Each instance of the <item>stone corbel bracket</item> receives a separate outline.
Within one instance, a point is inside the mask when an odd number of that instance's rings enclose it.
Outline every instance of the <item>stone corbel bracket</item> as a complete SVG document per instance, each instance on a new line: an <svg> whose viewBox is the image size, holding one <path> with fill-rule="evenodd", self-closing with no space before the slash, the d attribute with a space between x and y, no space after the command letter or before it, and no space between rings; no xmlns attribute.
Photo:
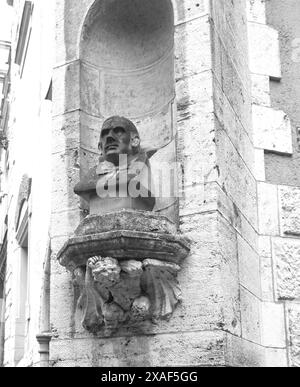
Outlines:
<svg viewBox="0 0 300 387"><path fill-rule="evenodd" d="M78 304L83 313L83 327L93 333L97 333L104 328L112 333L122 324L131 324L146 320L156 321L162 319L169 319L177 305L181 300L181 292L177 278L181 263L189 254L189 241L177 232L175 224L165 217L149 212L124 210L115 213L99 216L89 216L85 218L76 231L74 236L70 238L58 255L59 262L74 274L74 283L80 290L80 296Z"/></svg>

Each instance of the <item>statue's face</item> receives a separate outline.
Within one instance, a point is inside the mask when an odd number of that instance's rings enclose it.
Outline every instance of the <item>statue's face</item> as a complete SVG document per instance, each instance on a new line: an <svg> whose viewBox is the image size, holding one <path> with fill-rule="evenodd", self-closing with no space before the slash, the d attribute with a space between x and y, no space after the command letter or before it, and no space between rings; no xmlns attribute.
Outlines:
<svg viewBox="0 0 300 387"><path fill-rule="evenodd" d="M132 153L131 140L131 132L121 127L116 127L104 128L101 132L101 134L99 146L102 152L105 159L106 160L116 164L118 163L119 155L125 154L129 155Z"/></svg>

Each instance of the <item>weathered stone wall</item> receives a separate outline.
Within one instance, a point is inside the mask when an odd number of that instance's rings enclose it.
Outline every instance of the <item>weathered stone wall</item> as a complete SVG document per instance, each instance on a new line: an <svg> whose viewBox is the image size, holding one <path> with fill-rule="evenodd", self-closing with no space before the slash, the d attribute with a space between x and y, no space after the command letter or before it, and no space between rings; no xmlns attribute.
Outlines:
<svg viewBox="0 0 300 387"><path fill-rule="evenodd" d="M18 295L19 248L16 241L14 224L17 195L22 176L26 173L33 179L30 201L30 281L30 327L27 337L26 355L20 365L34 365L39 363L38 347L35 336L39 333L44 262L46 258L50 225L51 253L50 326L53 336L50 346L50 365L54 367L82 366L299 366L300 228L299 212L300 192L297 186L272 184L265 173L266 151L291 157L294 151L291 134L293 121L287 115L284 106L273 106L270 94L270 78L279 82L282 76L277 30L267 25L264 0L172 0L163 0L167 9L172 3L174 14L174 50L175 74L166 70L170 94L161 103L156 97L158 116L153 120L150 107L146 112L136 113L140 106L119 100L113 105L103 101L109 94L100 81L102 68L107 69L107 63L90 63L87 57L83 58L81 48L83 25L91 20L89 10L102 2L91 0L56 0L56 2L35 2L32 35L22 79L13 65L12 106L10 125L9 168L7 179L8 201L8 271L6 281L6 322L5 365L16 365L16 326ZM57 253L87 213L86 206L73 192L74 186L98 158L96 146L102 122L111 106L128 114L142 129L149 144L151 126L163 124L173 141L171 153L182 163L183 196L179 202L179 214L176 219L181 231L192 240L191 254L184 263L179 276L183 300L170 320L154 324L147 322L137 326L125 326L110 338L103 333L93 336L82 329L80 312L76 308L79 294L72 281L71 274L57 262ZM145 38L145 58L160 58L162 45ZM50 111L44 100L50 82L53 65L53 110L52 133L50 126ZM24 1L15 1L16 23L13 30L15 39ZM56 37L54 67L49 47L53 47L54 17ZM139 68L140 56L133 52L135 70ZM160 108L171 101L173 111ZM159 137L157 130L152 137L156 142ZM28 153L35 156L31 163ZM13 56L17 47L13 41Z"/></svg>
<svg viewBox="0 0 300 387"><path fill-rule="evenodd" d="M80 170L86 169L86 153L82 147L82 133L79 128L78 79L77 63L79 59L78 43L83 22L92 2L75 3L66 1L57 3L57 65L54 78L54 120L57 149L55 168L61 172L53 184L57 193L55 205L64 203L64 211L58 208L53 213L52 244L53 248L51 298L51 317L54 335L51 345L51 361L54 366L87 364L98 365L135 365L265 365L265 356L261 336L261 297L258 234L256 170L251 110L251 87L248 66L248 50L246 1L239 1L235 3L203 0L197 3L187 1L173 2L175 17L175 39L177 120L178 134L177 156L183 167L184 195L180 202L180 228L192 241L192 253L185 263L179 279L183 290L183 301L170 321L154 325L146 323L138 329L131 327L123 328L112 341L100 334L98 340L90 336L80 327L80 317L75 313L77 296L74 292L70 275L56 263L56 253L81 219L80 204L72 192L73 185L80 178Z"/></svg>
<svg viewBox="0 0 300 387"><path fill-rule="evenodd" d="M212 333L210 329L222 326L224 318L221 309L221 303L214 302L213 286L217 284L221 294L220 269L216 270L208 288L206 278L214 264L209 262L211 256L202 240L198 243L202 228L204 235L207 235L207 223L211 232L210 252L218 251L218 238L220 225L217 213L201 217L203 198L193 198L196 192L193 188L195 176L202 183L203 179L195 174L201 164L211 168L205 154L197 151L203 140L214 150L213 138L209 132L214 127L213 116L210 32L208 1L204 1L194 6L191 14L191 5L180 2L175 7L175 37L176 79L178 110L178 118L177 122L179 131L178 148L179 159L183 162L185 171L185 190L189 193L181 204L182 212L181 222L183 231L195 237L193 254L185 264L181 274L184 302L176 311L170 322L162 322L157 325L146 323L138 328L132 327L123 328L113 340L101 336L97 340L81 329L79 316L75 314L77 298L73 291L70 275L57 264L55 254L61 245L74 230L74 223L79 223L80 215L72 189L75 182L79 177L79 171L73 173L74 160L71 155L78 154L78 165L84 169L86 165L83 152L78 123L74 118L74 125L64 125L67 131L72 130L74 140L72 150L66 155L66 149L61 141L61 176L72 174L69 187L54 183L58 188L58 194L65 198L69 211L57 213L63 227L55 228L52 241L53 252L51 300L51 312L53 328L55 336L51 343L51 362L57 366L81 364L98 365L135 365L175 365L224 364L225 332ZM88 3L60 2L57 9L58 13L57 19L65 22L57 32L58 53L60 60L64 61L60 47L64 47L75 61L79 58L75 48L81 33L80 28L92 2ZM71 82L65 75L71 67L70 61L66 61L65 65L61 64L55 71L54 94L54 104L59 101L59 106L71 106L66 110L61 108L54 119L64 123L70 117L69 113L74 116L80 112L70 112L76 105L69 105L71 98L60 99L64 94L57 89L66 82ZM196 217L194 221L198 231L190 227L193 213ZM187 202L197 206L196 210L189 208ZM100 127L95 126L95 133L99 135ZM66 44L67 36L74 40ZM63 307L57 309L57 299ZM198 61L194 56L196 46ZM197 185L196 189L202 190L203 186ZM217 265L221 258L217 255L216 259ZM56 204L63 201L58 197Z"/></svg>
<svg viewBox="0 0 300 387"><path fill-rule="evenodd" d="M228 330L228 346L227 365L251 366L264 364L261 337L261 327L260 304L261 295L257 233L258 227L257 212L252 210L257 207L256 175L255 164L254 138L252 130L251 101L251 82L248 61L248 31L246 2L240 1L234 3L213 1L213 23L212 28L213 54L214 108L217 152L218 188L218 210L222 216L223 229L220 235L221 251L225 253L223 258L226 262L231 255L231 265L227 264L227 281L223 281L223 285L227 290L228 295L227 304L232 320L232 328Z"/></svg>

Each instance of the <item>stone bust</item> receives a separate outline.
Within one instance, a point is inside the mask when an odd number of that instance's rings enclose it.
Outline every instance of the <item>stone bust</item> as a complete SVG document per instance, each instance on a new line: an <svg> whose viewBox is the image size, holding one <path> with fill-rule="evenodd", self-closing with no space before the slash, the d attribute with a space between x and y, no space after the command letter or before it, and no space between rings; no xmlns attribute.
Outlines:
<svg viewBox="0 0 300 387"><path fill-rule="evenodd" d="M133 122L124 117L114 116L107 119L102 126L98 147L101 153L98 165L91 170L89 172L80 183L76 185L74 190L76 194L82 197L90 203L90 214L102 214L121 209L131 209L138 210L153 211L155 204L155 198L153 192L151 169L147 152L141 149L141 142L139 133Z"/></svg>
<svg viewBox="0 0 300 387"><path fill-rule="evenodd" d="M115 116L106 120L103 125L101 130L99 143L98 146L99 149L103 155L104 160L113 164L118 167L119 163L119 156L123 154L123 155L127 155L130 160L137 155L141 153L140 144L140 137L136 127L131 121L123 117Z"/></svg>

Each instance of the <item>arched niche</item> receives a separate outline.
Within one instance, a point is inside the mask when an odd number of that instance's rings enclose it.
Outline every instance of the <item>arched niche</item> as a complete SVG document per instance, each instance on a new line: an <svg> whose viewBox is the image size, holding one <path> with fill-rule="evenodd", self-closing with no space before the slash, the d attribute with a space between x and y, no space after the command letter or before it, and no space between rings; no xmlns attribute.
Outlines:
<svg viewBox="0 0 300 387"><path fill-rule="evenodd" d="M171 0L96 0L88 12L83 25L80 42L81 80L80 94L81 108L83 113L81 125L81 136L85 141L86 148L97 153L95 137L99 132L103 121L111 115L124 115L135 123L140 133L143 149L159 149L151 161L153 174L157 176L163 163L174 165L176 158L176 137L174 57L174 14ZM156 211L166 214L175 221L176 218L177 198L166 195L167 189L157 201ZM85 132L91 129L93 124L94 136L87 136ZM170 186L170 192L175 191Z"/></svg>

